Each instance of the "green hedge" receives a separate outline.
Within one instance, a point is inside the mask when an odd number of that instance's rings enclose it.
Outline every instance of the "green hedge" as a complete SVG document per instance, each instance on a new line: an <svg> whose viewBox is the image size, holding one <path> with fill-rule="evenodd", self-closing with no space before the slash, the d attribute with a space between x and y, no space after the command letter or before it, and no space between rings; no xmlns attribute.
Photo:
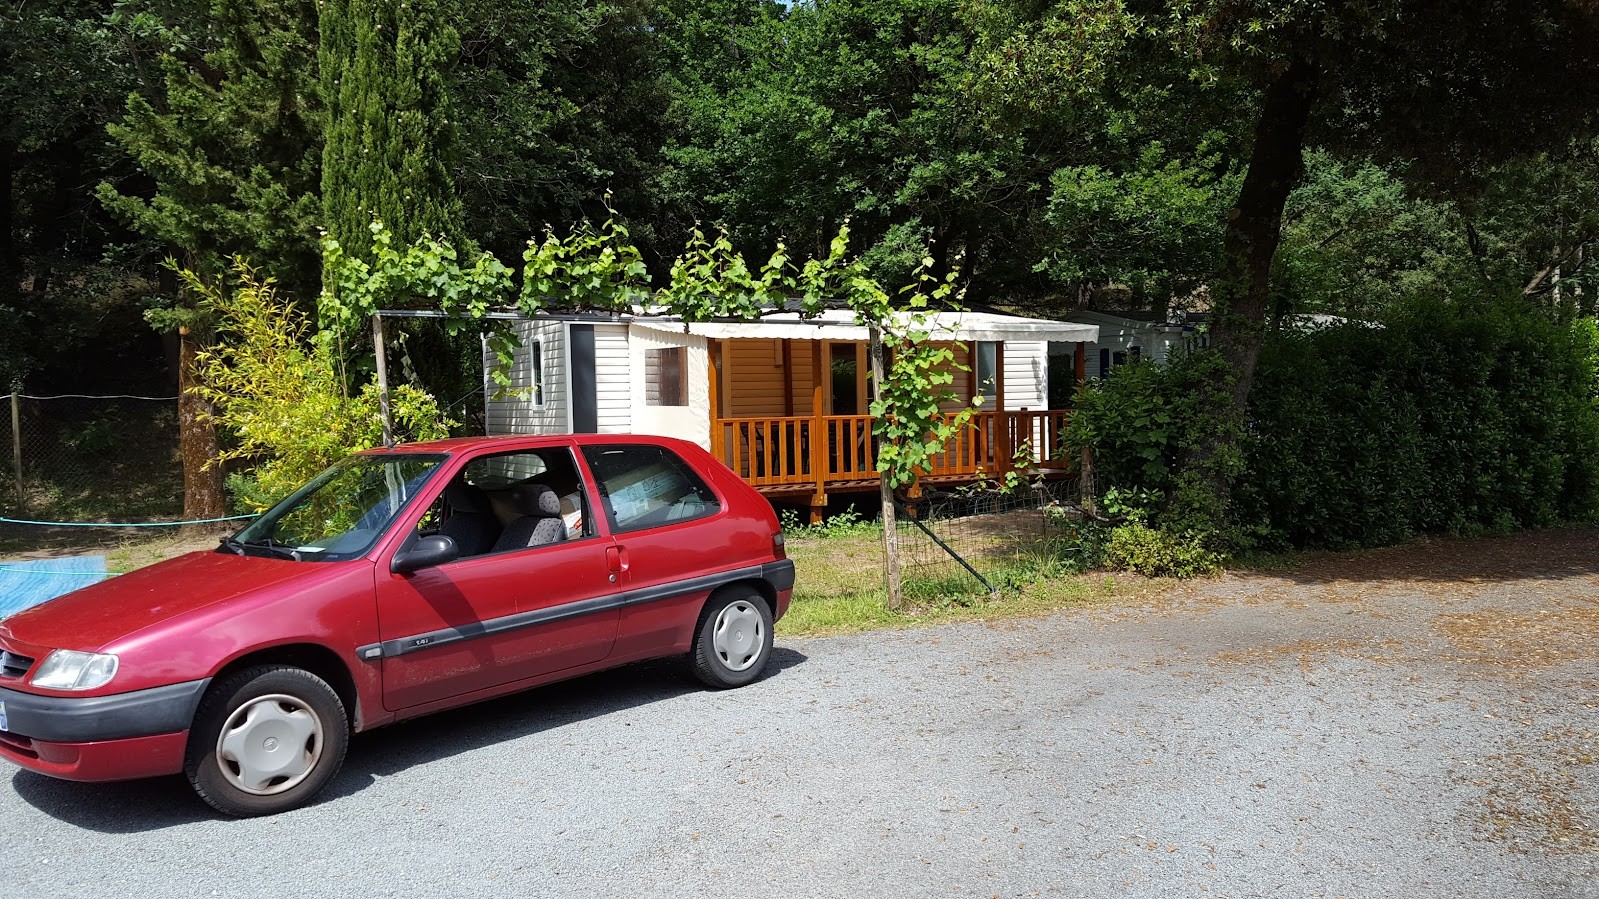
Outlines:
<svg viewBox="0 0 1599 899"><path fill-rule="evenodd" d="M1599 507L1599 386L1595 373L1596 345L1594 323L1559 324L1520 301L1447 302L1419 301L1379 325L1349 324L1315 331L1274 335L1263 351L1254 386L1230 515L1240 534L1257 547L1349 547L1391 543L1424 533L1475 534L1593 519ZM1163 367L1144 364L1116 370L1104 385L1086 390L1067 439L1094 445L1101 486L1150 491L1157 497L1151 520L1162 525L1159 497L1171 494L1179 450L1206 421L1193 398L1214 371L1201 355Z"/></svg>

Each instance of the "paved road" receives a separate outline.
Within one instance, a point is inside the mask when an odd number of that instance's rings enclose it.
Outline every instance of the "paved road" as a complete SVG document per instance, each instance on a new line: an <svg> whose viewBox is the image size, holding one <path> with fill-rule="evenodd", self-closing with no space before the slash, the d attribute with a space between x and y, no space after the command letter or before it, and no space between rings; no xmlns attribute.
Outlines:
<svg viewBox="0 0 1599 899"><path fill-rule="evenodd" d="M1451 587L1396 581L1232 577L1185 589L1160 607L1062 614L1048 619L832 639L782 640L769 677L739 692L701 692L662 664L635 667L357 737L342 775L319 804L281 817L234 822L211 817L177 779L123 785L75 786L16 771L0 794L9 894L28 897L617 896L866 896L1599 897L1599 605L1599 578L1588 568Z"/></svg>

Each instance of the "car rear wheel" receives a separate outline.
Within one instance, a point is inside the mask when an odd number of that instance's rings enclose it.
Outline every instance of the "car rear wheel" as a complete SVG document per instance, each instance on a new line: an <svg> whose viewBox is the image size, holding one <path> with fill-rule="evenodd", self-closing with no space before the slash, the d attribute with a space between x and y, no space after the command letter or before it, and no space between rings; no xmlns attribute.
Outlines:
<svg viewBox="0 0 1599 899"><path fill-rule="evenodd" d="M692 659L695 674L706 685L717 688L737 687L752 682L760 676L769 660L773 643L773 617L765 599L753 591L730 591L712 596L701 614L697 628Z"/></svg>
<svg viewBox="0 0 1599 899"><path fill-rule="evenodd" d="M246 817L274 814L302 805L327 785L342 764L349 740L348 718L338 694L322 678L302 669L285 666L264 666L242 670L212 685L201 702L190 736L184 771L200 798L227 815Z"/></svg>

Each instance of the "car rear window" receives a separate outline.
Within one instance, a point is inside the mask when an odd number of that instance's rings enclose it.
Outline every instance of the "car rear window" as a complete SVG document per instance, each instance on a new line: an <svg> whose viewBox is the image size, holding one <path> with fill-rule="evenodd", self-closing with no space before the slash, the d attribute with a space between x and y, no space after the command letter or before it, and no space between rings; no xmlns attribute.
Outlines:
<svg viewBox="0 0 1599 899"><path fill-rule="evenodd" d="M595 476L613 532L633 531L703 517L719 511L720 504L716 496L694 470L675 453L663 447L644 445L584 446L583 454Z"/></svg>

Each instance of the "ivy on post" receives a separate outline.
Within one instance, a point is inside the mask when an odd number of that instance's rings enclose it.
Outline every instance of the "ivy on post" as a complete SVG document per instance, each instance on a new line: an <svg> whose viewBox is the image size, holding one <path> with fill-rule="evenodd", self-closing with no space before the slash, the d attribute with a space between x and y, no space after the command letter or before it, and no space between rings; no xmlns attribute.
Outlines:
<svg viewBox="0 0 1599 899"><path fill-rule="evenodd" d="M956 398L952 388L955 370L962 370L949 346L931 342L931 320L937 306L949 306L955 289L956 269L941 280L931 274L936 262L926 255L896 301L870 276L861 260L848 258L849 227L846 222L832 242L826 259L807 261L797 282L803 288L802 314L818 315L827 299L842 299L868 332L873 381L870 408L876 440L889 608L897 610L903 607L894 501L895 490L912 485L957 431L969 425L974 406L945 416L941 407Z"/></svg>
<svg viewBox="0 0 1599 899"><path fill-rule="evenodd" d="M903 607L896 514L894 499L894 478L890 470L884 467L880 448L878 464L880 475L879 493L884 540L884 548L889 609L897 611ZM883 404L883 383L885 379L884 350L881 329L877 323L869 323L869 356L872 378L872 409L876 409Z"/></svg>

